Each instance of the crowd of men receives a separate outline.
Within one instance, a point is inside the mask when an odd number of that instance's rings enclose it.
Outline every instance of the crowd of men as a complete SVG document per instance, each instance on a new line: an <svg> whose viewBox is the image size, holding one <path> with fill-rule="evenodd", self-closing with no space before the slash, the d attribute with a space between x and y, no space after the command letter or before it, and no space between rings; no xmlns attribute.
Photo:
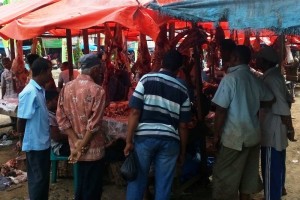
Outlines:
<svg viewBox="0 0 300 200"><path fill-rule="evenodd" d="M277 52L271 47L264 47L255 56L257 68L262 72L260 78L250 70L249 63L253 56L248 46L236 45L232 40L224 40L221 44L222 63L227 66L226 72L212 100L215 107L214 146L217 153L213 171L213 199L219 200L250 199L251 194L264 190L265 199L280 200L285 190L285 159L288 140L295 141L290 109L290 96L286 87L284 78L278 66L279 60ZM78 187L75 192L75 199L97 200L101 199L105 149L105 136L101 128L101 124L107 99L103 82L105 68L100 58L94 54L87 54L80 58L81 73L74 74L74 80L68 82L67 72L59 77L59 90L53 83L51 62L37 55L29 64L31 75L28 83L19 95L17 130L21 137L22 151L26 152L29 196L31 200L47 200L49 191L50 157L51 145L57 154L68 155L70 163L78 163L79 169ZM147 189L150 166L154 166L155 185L154 194L156 200L169 200L176 166L184 164L188 138L188 125L191 120L191 97L184 81L178 78L177 74L183 63L183 57L177 50L170 50L165 54L160 71L147 74L141 77L129 101L130 113L124 155L135 152L138 170L136 179L128 182L126 196L127 200L142 200ZM3 97L12 94L9 90L12 80L9 74L9 65L5 63L6 72L1 76ZM63 63L64 69L69 64ZM260 162L262 174L259 173Z"/></svg>

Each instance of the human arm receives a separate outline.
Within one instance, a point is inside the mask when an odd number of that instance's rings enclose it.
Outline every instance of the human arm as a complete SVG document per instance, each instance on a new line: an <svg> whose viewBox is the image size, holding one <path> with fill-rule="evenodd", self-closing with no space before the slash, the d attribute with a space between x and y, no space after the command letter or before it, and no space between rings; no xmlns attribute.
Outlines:
<svg viewBox="0 0 300 200"><path fill-rule="evenodd" d="M68 136L66 134L62 134L58 127L59 126L54 126L50 125L50 129L51 139L52 139L56 142L57 142L61 143L66 141L68 140Z"/></svg>
<svg viewBox="0 0 300 200"><path fill-rule="evenodd" d="M291 115L286 115L288 116L281 115L280 118L281 116L281 120L283 124L287 127L287 136L289 140L293 142L298 141L293 137L295 137L295 133L292 121Z"/></svg>
<svg viewBox="0 0 300 200"><path fill-rule="evenodd" d="M126 137L126 145L124 149L124 155L127 156L128 156L129 152L133 150L134 146L133 144L133 140L134 134L139 122L140 114L141 116L141 111L135 108L131 108L131 109L128 121L128 129Z"/></svg>
<svg viewBox="0 0 300 200"><path fill-rule="evenodd" d="M260 108L271 108L274 103L276 102L276 98L274 97L272 100L268 101L260 101Z"/></svg>
<svg viewBox="0 0 300 200"><path fill-rule="evenodd" d="M6 92L6 82L4 78L3 73L1 75L1 93L2 91L1 95L2 94L1 98L3 99L4 96Z"/></svg>
<svg viewBox="0 0 300 200"><path fill-rule="evenodd" d="M23 140L26 124L27 119L26 121L26 119L18 118L17 121L17 131L19 135L19 140L17 144L17 148L21 150Z"/></svg>
<svg viewBox="0 0 300 200"><path fill-rule="evenodd" d="M79 139L75 133L72 128L71 128L64 130L64 132L73 139L70 139L73 141L75 148L75 150L71 151L71 153L69 157L69 162L72 163L76 163L81 156L83 154L88 150L90 141L92 138L93 137L93 133L90 131L86 132L86 133L83 139Z"/></svg>
<svg viewBox="0 0 300 200"><path fill-rule="evenodd" d="M62 77L62 73L59 74L58 83L58 88L61 89L63 88L63 82L64 84Z"/></svg>
<svg viewBox="0 0 300 200"><path fill-rule="evenodd" d="M20 93L19 97L19 101L17 113L17 131L19 135L20 139L19 144L20 142L19 147L21 147L23 142L23 139L26 127L27 120L31 119L32 117L35 113L36 109L35 102L35 98L36 96L32 94L32 90L31 92L21 93Z"/></svg>
<svg viewBox="0 0 300 200"><path fill-rule="evenodd" d="M222 131L224 127L225 121L227 117L227 113L228 111L227 109L220 106L216 105L215 119L214 126L214 138L213 143L215 148L217 149L219 147L220 143L220 142Z"/></svg>

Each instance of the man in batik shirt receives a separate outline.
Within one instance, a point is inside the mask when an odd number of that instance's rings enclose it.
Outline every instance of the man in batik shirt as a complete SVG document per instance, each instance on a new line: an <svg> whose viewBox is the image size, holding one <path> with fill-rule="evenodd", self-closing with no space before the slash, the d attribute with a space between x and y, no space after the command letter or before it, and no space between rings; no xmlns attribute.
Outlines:
<svg viewBox="0 0 300 200"><path fill-rule="evenodd" d="M57 111L56 115L59 126L63 133L67 134L71 150L69 161L73 163L77 162L79 167L78 171L79 175L78 182L78 186L75 192L75 199L98 200L101 198L102 190L102 177L104 166L103 158L104 156L104 137L100 128L105 106L105 90L99 85L103 76L103 66L101 65L101 61L95 54L88 54L80 58L82 73L74 80L66 84L61 91L59 98Z"/></svg>

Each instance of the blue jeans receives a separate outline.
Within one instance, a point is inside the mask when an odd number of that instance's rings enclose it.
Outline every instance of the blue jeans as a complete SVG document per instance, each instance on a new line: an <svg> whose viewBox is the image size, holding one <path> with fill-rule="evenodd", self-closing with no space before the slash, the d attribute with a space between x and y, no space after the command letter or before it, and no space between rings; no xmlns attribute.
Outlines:
<svg viewBox="0 0 300 200"><path fill-rule="evenodd" d="M149 171L151 163L153 162L155 174L155 200L168 200L170 197L171 188L174 176L177 158L179 154L180 150L180 143L176 139L163 137L140 136L136 136L134 142L138 165L138 174L136 180L128 182L126 198L128 200L142 200L143 198L144 192L147 186L148 176Z"/></svg>

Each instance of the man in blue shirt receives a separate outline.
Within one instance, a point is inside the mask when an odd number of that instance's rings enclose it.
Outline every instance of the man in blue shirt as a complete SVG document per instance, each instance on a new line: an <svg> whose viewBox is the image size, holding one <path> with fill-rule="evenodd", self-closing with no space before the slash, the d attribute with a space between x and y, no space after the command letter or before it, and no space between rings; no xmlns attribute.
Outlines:
<svg viewBox="0 0 300 200"><path fill-rule="evenodd" d="M48 110L46 105L44 88L46 84L52 77L51 69L52 70L51 62L43 58L37 58L33 63L31 68L32 72L32 78L27 85L19 95L18 115L17 130L21 137L22 147L22 151L26 151L26 156L28 180L28 187L30 200L48 200L50 167L50 138L49 125ZM24 135L24 139L22 139Z"/></svg>
<svg viewBox="0 0 300 200"><path fill-rule="evenodd" d="M127 200L139 200L143 199L143 195L146 188L149 170L151 163L154 163L155 173L155 199L160 200L166 200L170 198L171 187L174 175L177 158L181 164L184 160L187 138L187 124L190 120L190 101L187 89L181 82L176 79L176 75L182 64L182 56L177 50L172 50L167 52L163 60L163 68L157 73L150 73L143 76L140 80L130 100L129 105L131 109L128 125L128 130L124 152L125 156L132 150L136 152L138 165L138 174L136 180L128 182L127 191Z"/></svg>

